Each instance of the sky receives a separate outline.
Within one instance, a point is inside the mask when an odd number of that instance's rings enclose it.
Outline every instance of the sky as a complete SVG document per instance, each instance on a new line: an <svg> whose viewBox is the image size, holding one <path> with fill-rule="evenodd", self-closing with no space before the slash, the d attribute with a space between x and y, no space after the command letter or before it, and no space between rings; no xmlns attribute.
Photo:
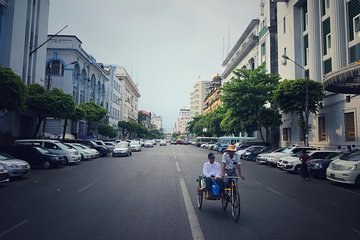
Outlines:
<svg viewBox="0 0 360 240"><path fill-rule="evenodd" d="M99 62L124 66L138 87L141 96L139 100L139 109L151 112L163 118L163 127L166 132L171 132L178 117L180 108L190 106L190 94L196 81L200 80L211 80L214 75L222 72L222 62L253 18L257 18L259 12L260 0L96 0L50 0L49 25L49 34L54 34L64 27L68 25L60 34L67 35L76 35L82 42L82 48Z"/></svg>

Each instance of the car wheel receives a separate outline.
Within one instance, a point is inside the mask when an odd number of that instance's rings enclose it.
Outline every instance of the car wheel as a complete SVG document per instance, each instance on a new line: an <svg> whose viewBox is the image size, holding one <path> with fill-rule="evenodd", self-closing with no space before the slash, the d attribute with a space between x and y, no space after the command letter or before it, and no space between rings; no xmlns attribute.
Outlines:
<svg viewBox="0 0 360 240"><path fill-rule="evenodd" d="M295 165L294 173L297 174L301 174L301 167L302 166L298 165L296 167Z"/></svg>
<svg viewBox="0 0 360 240"><path fill-rule="evenodd" d="M43 163L43 167L44 169L48 169L50 167L50 163L51 162L47 161Z"/></svg>
<svg viewBox="0 0 360 240"><path fill-rule="evenodd" d="M84 157L82 153L81 156L81 161L84 161Z"/></svg>
<svg viewBox="0 0 360 240"><path fill-rule="evenodd" d="M65 157L65 165L68 165L69 163L68 159Z"/></svg>
<svg viewBox="0 0 360 240"><path fill-rule="evenodd" d="M359 174L355 180L355 186L358 188L360 188L360 176Z"/></svg>

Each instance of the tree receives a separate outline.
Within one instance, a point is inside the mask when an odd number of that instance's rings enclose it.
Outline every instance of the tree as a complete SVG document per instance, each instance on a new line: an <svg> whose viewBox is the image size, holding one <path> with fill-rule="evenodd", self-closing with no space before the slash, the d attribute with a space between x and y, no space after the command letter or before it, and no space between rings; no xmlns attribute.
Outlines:
<svg viewBox="0 0 360 240"><path fill-rule="evenodd" d="M98 129L98 133L101 135L111 138L115 138L117 136L117 132L110 126L106 124L99 124Z"/></svg>
<svg viewBox="0 0 360 240"><path fill-rule="evenodd" d="M310 112L315 114L318 110L320 103L324 98L325 95L323 86L320 82L311 80L306 78L307 79L287 80L282 81L274 91L273 100L279 107L284 113L293 113L298 115L299 119L299 126L304 130L304 136L308 134L311 128L311 125L306 126L306 123L308 123L309 114ZM306 85L308 85L308 102L307 113L306 111ZM307 144L305 138L303 143ZM305 117L303 114L305 111Z"/></svg>
<svg viewBox="0 0 360 240"><path fill-rule="evenodd" d="M87 134L94 134L94 132L93 132L96 128L97 124L106 116L107 112L107 110L100 106L95 103L95 102L92 101L90 102L81 103L79 106L85 113L85 119L88 123L88 127Z"/></svg>
<svg viewBox="0 0 360 240"><path fill-rule="evenodd" d="M263 142L265 140L260 127L266 127L264 121L262 121L263 112L265 111L265 104L269 103L272 99L273 91L279 83L280 78L278 74L265 73L267 72L262 66L254 70L244 69L236 69L234 72L237 78L232 78L230 82L224 84L222 91L221 99L226 110L225 117L221 123L221 127L228 132L232 132L237 134L242 131L251 132L257 130L260 132ZM275 121L269 123L271 124L279 124L278 117Z"/></svg>
<svg viewBox="0 0 360 240"><path fill-rule="evenodd" d="M119 126L122 130L122 135L124 139L126 133L127 133L129 126L128 122L126 121L119 121L118 124L118 128Z"/></svg>
<svg viewBox="0 0 360 240"><path fill-rule="evenodd" d="M26 85L23 82L20 77L15 74L12 70L8 68L4 68L0 66L0 112L5 110L10 111L24 111L26 107L25 107L27 91Z"/></svg>
<svg viewBox="0 0 360 240"><path fill-rule="evenodd" d="M73 113L69 118L72 122L77 122L85 118L86 113L85 112L82 108L80 108L78 104L77 106L76 104L75 109ZM74 133L71 134L77 135L76 136L76 137L78 136L78 132ZM66 129L64 126L64 131L66 131Z"/></svg>

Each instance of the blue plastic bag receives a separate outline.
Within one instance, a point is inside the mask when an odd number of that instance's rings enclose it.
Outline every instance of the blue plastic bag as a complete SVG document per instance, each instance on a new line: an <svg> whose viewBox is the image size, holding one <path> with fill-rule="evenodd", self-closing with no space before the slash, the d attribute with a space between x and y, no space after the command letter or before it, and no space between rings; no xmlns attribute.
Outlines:
<svg viewBox="0 0 360 240"><path fill-rule="evenodd" d="M220 189L218 184L213 180L212 181L213 185L212 183L212 194L216 196L218 196L220 193Z"/></svg>

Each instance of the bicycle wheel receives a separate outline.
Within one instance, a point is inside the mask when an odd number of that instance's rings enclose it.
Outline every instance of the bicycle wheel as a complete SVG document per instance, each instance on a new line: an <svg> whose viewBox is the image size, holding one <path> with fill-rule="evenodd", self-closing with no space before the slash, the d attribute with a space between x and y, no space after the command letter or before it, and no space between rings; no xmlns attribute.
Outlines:
<svg viewBox="0 0 360 240"><path fill-rule="evenodd" d="M232 211L232 216L235 222L237 222L239 220L240 214L240 207L241 209L240 201L240 197L239 193L236 188L233 188L232 191L232 197L231 201Z"/></svg>
<svg viewBox="0 0 360 240"><path fill-rule="evenodd" d="M203 201L203 191L199 190L198 191L198 203L197 201L198 205L198 208L201 209Z"/></svg>
<svg viewBox="0 0 360 240"><path fill-rule="evenodd" d="M229 195L228 191L224 191L224 193L222 199L221 198L222 203L222 207L225 211L228 205L229 199Z"/></svg>

